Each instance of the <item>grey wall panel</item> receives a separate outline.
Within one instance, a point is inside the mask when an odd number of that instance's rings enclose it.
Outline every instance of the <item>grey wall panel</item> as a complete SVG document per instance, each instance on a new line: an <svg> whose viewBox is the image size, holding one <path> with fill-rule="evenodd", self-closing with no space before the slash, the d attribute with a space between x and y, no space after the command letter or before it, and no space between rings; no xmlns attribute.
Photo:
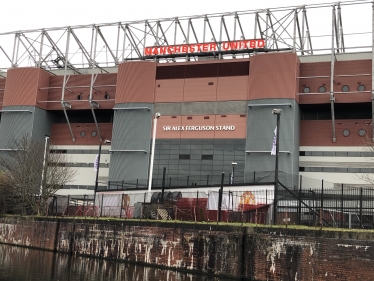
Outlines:
<svg viewBox="0 0 374 281"><path fill-rule="evenodd" d="M137 179L142 180L147 180L148 176L149 154L140 152L112 152L111 155L109 176L109 180L112 181L133 180Z"/></svg>
<svg viewBox="0 0 374 281"><path fill-rule="evenodd" d="M50 135L51 133L51 127L53 123L57 121L54 117L53 114L42 109L36 107L34 113L34 121L33 130L32 134L34 139L42 141L44 140L45 135Z"/></svg>
<svg viewBox="0 0 374 281"><path fill-rule="evenodd" d="M33 125L34 121L34 113L35 107L29 106L9 106L3 108L4 111L9 110L9 111L16 110L26 110L32 112L5 112L1 113L2 115L0 127L0 149L13 148L13 144L15 139L19 139L26 135L32 136Z"/></svg>
<svg viewBox="0 0 374 281"><path fill-rule="evenodd" d="M197 114L197 115L204 114L215 114L216 110L216 102L184 102L182 108L182 115Z"/></svg>
<svg viewBox="0 0 374 281"><path fill-rule="evenodd" d="M182 103L156 103L154 106L154 112L160 112L162 116L163 115L181 115L182 113Z"/></svg>
<svg viewBox="0 0 374 281"><path fill-rule="evenodd" d="M123 108L121 109L115 110L114 116L112 140L111 148L113 151L110 162L109 181L140 179L147 179L148 175L148 170L152 129L152 122L154 114L153 105L148 103L125 103L123 104L117 104L115 108ZM147 152L136 152L131 150L143 150ZM148 110L143 108L148 108Z"/></svg>
<svg viewBox="0 0 374 281"><path fill-rule="evenodd" d="M247 101L221 101L217 102L213 102L195 102L173 103L159 103L155 104L155 112L159 112L163 115L190 115L213 114L247 114Z"/></svg>
<svg viewBox="0 0 374 281"><path fill-rule="evenodd" d="M252 151L246 154L245 172L262 171L275 171L275 156L270 154L274 137L274 132L276 125L276 115L272 114L272 110L276 108L284 110L280 116L279 151L288 151L291 153L280 153L279 160L279 170L289 174L297 175L298 171L299 151L298 153L299 143L299 107L295 100L287 99L262 100L252 101L249 104L258 104L261 106L252 107L248 108L247 125L247 134L246 151ZM292 104L292 107L288 106L280 105L288 103Z"/></svg>
<svg viewBox="0 0 374 281"><path fill-rule="evenodd" d="M121 149L124 150L144 150L149 151L150 145L151 134L153 113L153 104L135 104L137 105L131 104L132 108L136 108L146 107L151 110L137 109L115 110L114 115L113 129L112 142L112 149L117 150ZM120 105L117 105L117 107L124 108L131 108L128 104L124 104Z"/></svg>
<svg viewBox="0 0 374 281"><path fill-rule="evenodd" d="M216 114L246 114L247 112L247 106L248 102L246 101L219 101L218 103L217 101Z"/></svg>

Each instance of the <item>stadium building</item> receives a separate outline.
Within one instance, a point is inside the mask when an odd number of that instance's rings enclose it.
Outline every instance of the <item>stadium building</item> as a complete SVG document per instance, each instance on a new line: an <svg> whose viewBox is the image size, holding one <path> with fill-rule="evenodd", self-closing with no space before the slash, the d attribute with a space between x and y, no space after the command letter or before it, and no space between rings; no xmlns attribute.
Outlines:
<svg viewBox="0 0 374 281"><path fill-rule="evenodd" d="M67 164L77 168L77 175L72 183L64 187L61 194L76 193L88 194L94 191L96 176L94 161L100 149L99 185L101 189L118 189L130 183L146 187L150 176L154 185L159 185L165 168L169 186L205 185L219 182L221 173L225 171L226 180L238 184L250 182L260 176L274 177L275 157L271 152L276 128L279 135L279 171L291 177L291 185L297 186L299 175L336 184L362 185L367 183L359 175L373 172L374 163L369 161L373 156L370 144L373 137L374 112L372 31L350 34L364 39L353 39L355 48L345 46L350 42L343 30L342 10L356 8L367 12L360 15L371 17L371 1L362 1L353 5L351 1L328 5L315 5L207 16L192 19L187 17L162 20L38 30L0 34L0 62L8 66L2 68L0 79L1 120L0 125L0 150L6 151L12 148L14 140L26 134L42 141L47 140L51 150L67 153L69 160ZM328 21L331 30L321 46L319 41L313 46L312 21L308 13L317 9L329 11ZM247 32L241 22L247 22L247 17L253 17L253 23ZM165 26L174 23L175 27L168 35ZM281 109L277 128L277 114L273 114L273 109ZM146 30L136 36L137 24ZM357 46L368 38L370 44ZM100 44L104 44L105 50L99 51ZM63 33L62 40L56 40ZM72 53L78 49L78 56Z"/></svg>

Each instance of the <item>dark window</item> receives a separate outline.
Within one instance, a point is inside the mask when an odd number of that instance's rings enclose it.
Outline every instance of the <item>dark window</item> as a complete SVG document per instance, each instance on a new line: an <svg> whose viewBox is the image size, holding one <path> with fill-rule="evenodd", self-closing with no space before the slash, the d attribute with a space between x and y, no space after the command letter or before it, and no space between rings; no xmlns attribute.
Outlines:
<svg viewBox="0 0 374 281"><path fill-rule="evenodd" d="M193 78L212 77L217 77L218 75L219 64L199 64L197 65L186 65L185 79L186 78Z"/></svg>
<svg viewBox="0 0 374 281"><path fill-rule="evenodd" d="M190 155L188 154L179 154L179 159L190 159Z"/></svg>
<svg viewBox="0 0 374 281"><path fill-rule="evenodd" d="M156 78L157 80L162 79L181 79L185 78L185 66L183 65L179 65L177 66L157 67L156 76Z"/></svg>
<svg viewBox="0 0 374 281"><path fill-rule="evenodd" d="M248 61L244 62L222 63L201 64L191 65L164 66L157 67L156 74L156 80L167 79L175 79L192 78L215 77L240 76L245 76L249 75L249 62Z"/></svg>
<svg viewBox="0 0 374 281"><path fill-rule="evenodd" d="M249 75L249 62L235 62L231 63L223 63L219 64L219 70L218 75L219 77L236 76L245 76Z"/></svg>
<svg viewBox="0 0 374 281"><path fill-rule="evenodd" d="M203 160L213 160L213 155L202 155L201 158Z"/></svg>

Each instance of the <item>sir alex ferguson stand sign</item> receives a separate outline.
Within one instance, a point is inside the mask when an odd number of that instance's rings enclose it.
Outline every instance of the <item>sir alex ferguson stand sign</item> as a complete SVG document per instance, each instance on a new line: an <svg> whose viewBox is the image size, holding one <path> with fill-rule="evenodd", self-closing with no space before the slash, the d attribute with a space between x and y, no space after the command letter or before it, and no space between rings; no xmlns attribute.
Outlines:
<svg viewBox="0 0 374 281"><path fill-rule="evenodd" d="M265 49L265 39L249 39L251 40L229 41L217 43L215 42L203 43L199 43L178 45L162 46L158 46L146 47L144 51L144 56L155 56L190 55L194 55L208 53L225 52L240 51L249 51L257 49Z"/></svg>

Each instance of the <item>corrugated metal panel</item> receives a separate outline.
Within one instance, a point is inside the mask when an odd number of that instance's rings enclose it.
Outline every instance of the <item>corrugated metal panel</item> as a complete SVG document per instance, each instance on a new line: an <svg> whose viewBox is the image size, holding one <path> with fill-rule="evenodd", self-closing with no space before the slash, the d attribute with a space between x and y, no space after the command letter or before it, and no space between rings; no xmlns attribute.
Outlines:
<svg viewBox="0 0 374 281"><path fill-rule="evenodd" d="M149 154L148 153L130 152L112 152L111 155L109 175L109 181L119 181L123 180L146 179L148 178Z"/></svg>
<svg viewBox="0 0 374 281"><path fill-rule="evenodd" d="M49 86L49 79L52 75L50 73L43 71L39 71L39 79L37 92L36 101L36 106L45 110L47 108L47 104L46 102L48 99L48 89L39 89L41 88L45 88Z"/></svg>
<svg viewBox="0 0 374 281"><path fill-rule="evenodd" d="M112 143L111 165L110 169L109 180L112 181L126 179L146 179L147 177L152 125L153 115L153 105L146 103L126 104L117 104L115 108L130 108L125 110L121 109L115 110L114 117ZM147 153L142 152L130 151L128 150L145 150ZM127 152L121 151L119 150L127 150Z"/></svg>
<svg viewBox="0 0 374 281"><path fill-rule="evenodd" d="M2 109L5 110L29 110L33 113L25 112L10 112L2 113L1 119L0 130L0 149L12 148L15 139L19 139L27 135L32 136L32 134L34 123L34 113L35 107L29 106L8 106Z"/></svg>
<svg viewBox="0 0 374 281"><path fill-rule="evenodd" d="M53 114L52 114L48 112L43 109L36 107L34 113L34 124L32 133L32 137L37 140L41 140L40 141L44 139L45 135L50 135L51 133L51 127L53 122L55 122L55 118L54 118Z"/></svg>
<svg viewBox="0 0 374 281"><path fill-rule="evenodd" d="M147 107L152 110L141 109L125 110L115 110L114 117L113 127L112 144L112 149L117 150L117 149L136 150L144 150L149 151L150 138L151 134L152 122L152 114L153 104L124 104L120 107L124 108L126 107L130 108L143 107ZM118 108L119 104L115 107Z"/></svg>
<svg viewBox="0 0 374 281"><path fill-rule="evenodd" d="M119 65L117 78L116 101L115 99L116 104L130 102L147 102L154 103L154 98L156 71L156 62L147 62L141 61L139 62L126 62Z"/></svg>
<svg viewBox="0 0 374 281"><path fill-rule="evenodd" d="M30 105L32 106L36 104L36 97L38 89L38 82L40 69L32 68L14 68L9 70L8 70L3 103L3 106L24 105Z"/></svg>
<svg viewBox="0 0 374 281"><path fill-rule="evenodd" d="M252 56L251 59L251 66L248 87L249 90L248 95L248 100L272 98L295 98L296 92L298 92L299 85L296 76L298 65L298 59L295 53L271 53L271 54Z"/></svg>
<svg viewBox="0 0 374 281"><path fill-rule="evenodd" d="M277 117L272 113L272 109L280 107L283 111L280 116L279 151L290 151L290 154L282 152L279 156L279 170L289 174L298 174L299 149L299 144L300 134L298 122L299 118L299 108L294 99L268 99L266 100L251 101L251 103L264 104L274 104L274 105L252 107L248 109L246 147L246 151L253 151L246 155L246 163L245 172L262 171L274 171L275 167L275 157L270 154L274 137L274 131L276 127ZM276 104L283 104L289 102L293 106L277 106ZM256 153L256 151L266 151L262 152Z"/></svg>

